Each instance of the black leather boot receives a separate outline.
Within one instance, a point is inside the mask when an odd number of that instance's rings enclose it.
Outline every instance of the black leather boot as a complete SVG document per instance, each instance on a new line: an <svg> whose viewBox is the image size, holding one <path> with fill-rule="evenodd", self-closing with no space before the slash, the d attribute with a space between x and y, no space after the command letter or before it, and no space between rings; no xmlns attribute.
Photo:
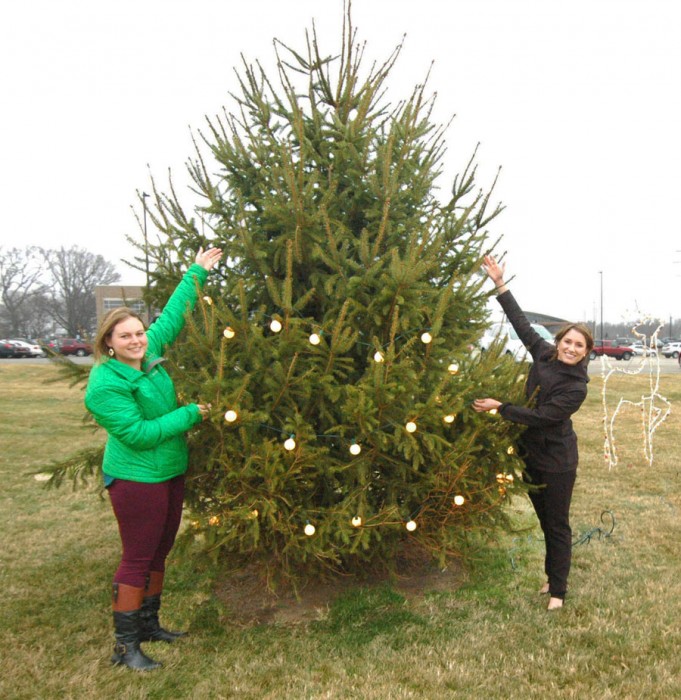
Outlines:
<svg viewBox="0 0 681 700"><path fill-rule="evenodd" d="M161 594L148 595L143 598L142 605L140 609L140 635L139 640L142 642L149 641L153 642L160 641L171 643L180 637L186 636L187 632L176 632L167 630L161 627L158 614L161 604Z"/></svg>
<svg viewBox="0 0 681 700"><path fill-rule="evenodd" d="M161 664L146 656L140 648L140 611L144 590L121 583L113 583L112 601L115 638L116 642L111 662L115 665L124 665L135 670L145 671L159 668Z"/></svg>
<svg viewBox="0 0 681 700"><path fill-rule="evenodd" d="M157 662L146 656L140 647L139 618L139 610L134 611L120 612L113 612L116 643L111 661L114 665L124 665L132 669L143 671L151 670L161 667L161 663Z"/></svg>

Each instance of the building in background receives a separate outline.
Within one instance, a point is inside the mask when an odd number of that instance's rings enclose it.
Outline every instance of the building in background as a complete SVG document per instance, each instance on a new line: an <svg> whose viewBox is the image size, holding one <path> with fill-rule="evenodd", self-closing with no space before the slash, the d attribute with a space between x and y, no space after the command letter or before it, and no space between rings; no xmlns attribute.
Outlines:
<svg viewBox="0 0 681 700"><path fill-rule="evenodd" d="M102 285L95 288L96 311L98 325L106 313L115 308L126 306L130 308L138 314L143 320L147 326L157 317L158 313L155 309L148 310L146 304L143 299L144 287L140 286L124 285Z"/></svg>

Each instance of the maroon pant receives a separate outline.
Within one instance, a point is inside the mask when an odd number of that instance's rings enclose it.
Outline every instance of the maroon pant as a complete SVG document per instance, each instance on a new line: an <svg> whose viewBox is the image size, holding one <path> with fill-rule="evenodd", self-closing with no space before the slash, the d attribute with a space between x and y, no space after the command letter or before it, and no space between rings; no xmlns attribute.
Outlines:
<svg viewBox="0 0 681 700"><path fill-rule="evenodd" d="M145 587L147 578L150 571L164 572L165 568L165 560L173 545L181 521L185 481L183 475L161 483L145 483L116 479L108 489L115 516L117 520L123 549L121 562L114 576L114 582L141 588Z"/></svg>

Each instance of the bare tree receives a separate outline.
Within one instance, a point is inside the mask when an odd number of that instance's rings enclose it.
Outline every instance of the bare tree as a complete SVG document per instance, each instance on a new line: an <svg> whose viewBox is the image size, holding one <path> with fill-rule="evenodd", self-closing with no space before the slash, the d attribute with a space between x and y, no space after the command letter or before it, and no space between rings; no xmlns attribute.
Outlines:
<svg viewBox="0 0 681 700"><path fill-rule="evenodd" d="M52 316L70 335L89 334L94 330L96 322L95 287L119 281L120 277L113 264L105 260L101 255L97 255L76 246L67 249L62 247L57 250L41 250L53 283L52 287L53 291Z"/></svg>
<svg viewBox="0 0 681 700"><path fill-rule="evenodd" d="M45 261L39 248L33 247L7 249L0 247L0 299L4 308L3 317L6 335L15 336L30 335L27 321L31 314L31 310L34 303L47 289L42 280L46 267Z"/></svg>

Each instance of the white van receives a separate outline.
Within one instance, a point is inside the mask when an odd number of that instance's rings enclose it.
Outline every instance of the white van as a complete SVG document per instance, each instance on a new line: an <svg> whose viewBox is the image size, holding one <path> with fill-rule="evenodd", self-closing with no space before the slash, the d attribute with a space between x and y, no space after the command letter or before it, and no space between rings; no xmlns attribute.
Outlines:
<svg viewBox="0 0 681 700"><path fill-rule="evenodd" d="M502 352L513 357L518 362L522 361L533 362L532 358L510 323L506 322L492 324L485 332L480 341L479 345L482 350L487 350L496 340L504 345ZM552 334L543 326L539 324L531 324L532 328L544 339L552 343L554 342Z"/></svg>

